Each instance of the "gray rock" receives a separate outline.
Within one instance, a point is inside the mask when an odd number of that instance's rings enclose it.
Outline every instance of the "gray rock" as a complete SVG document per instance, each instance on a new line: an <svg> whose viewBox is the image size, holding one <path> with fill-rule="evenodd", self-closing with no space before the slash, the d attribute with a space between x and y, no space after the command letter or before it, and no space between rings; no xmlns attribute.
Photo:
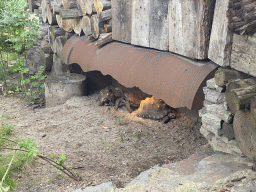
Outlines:
<svg viewBox="0 0 256 192"><path fill-rule="evenodd" d="M231 123L233 120L233 113L232 115L231 111L229 111L225 110L224 105L222 104L212 104L214 105L210 105L206 106L207 113L208 112L214 114L215 114L221 119L225 122L227 123Z"/></svg>
<svg viewBox="0 0 256 192"><path fill-rule="evenodd" d="M218 134L218 130L222 129L221 128L221 125L222 121L219 117L213 114L205 113L207 114L202 115L202 123L205 128L210 131L217 135Z"/></svg>
<svg viewBox="0 0 256 192"><path fill-rule="evenodd" d="M226 89L223 87L218 86L215 82L214 78L211 79L207 80L206 82L206 86L211 89L215 89L219 92L221 93L222 92Z"/></svg>
<svg viewBox="0 0 256 192"><path fill-rule="evenodd" d="M157 167L149 172L147 171L142 173L136 178L136 182L133 181L124 188L120 189L115 189L115 192L139 192L160 191L164 192L185 191L215 191L212 189L216 189L216 191L220 191L222 189L234 179L244 176L248 177L248 180L244 180L248 183L242 182L249 189L254 189L256 186L256 182L251 182L256 176L256 172L253 172L250 170L253 163L246 158L231 155L223 154L216 154L209 156L211 154L199 154L197 155L193 155L187 159L167 165L163 165L162 167ZM240 187L238 182L233 182L234 186L232 188Z"/></svg>
<svg viewBox="0 0 256 192"><path fill-rule="evenodd" d="M205 100L209 101L216 104L223 103L225 100L225 93L221 93L213 89L211 89L207 87L203 87L203 91L205 95Z"/></svg>
<svg viewBox="0 0 256 192"><path fill-rule="evenodd" d="M116 190L116 185L111 182L106 182L108 183L103 183L99 185L91 187L87 187L84 189L78 189L72 192L110 192L114 191L115 188Z"/></svg>

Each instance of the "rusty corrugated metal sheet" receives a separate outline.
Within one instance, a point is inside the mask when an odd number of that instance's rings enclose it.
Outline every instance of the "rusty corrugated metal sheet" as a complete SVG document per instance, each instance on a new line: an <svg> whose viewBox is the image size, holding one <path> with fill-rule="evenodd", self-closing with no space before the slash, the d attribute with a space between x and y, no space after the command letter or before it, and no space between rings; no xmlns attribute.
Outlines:
<svg viewBox="0 0 256 192"><path fill-rule="evenodd" d="M67 64L78 63L84 71L89 71L96 70L100 71L105 75L109 74L121 84L127 87L139 87L142 91L162 99L168 104L174 107L186 107L190 109L199 109L202 105L204 97L201 87L205 82L205 80L213 76L213 72L217 67L217 65L210 61L195 61L170 53L146 48L138 47L131 45L117 42L113 42L99 49L94 44L90 42L84 37L75 37L68 40L64 47L61 59Z"/></svg>

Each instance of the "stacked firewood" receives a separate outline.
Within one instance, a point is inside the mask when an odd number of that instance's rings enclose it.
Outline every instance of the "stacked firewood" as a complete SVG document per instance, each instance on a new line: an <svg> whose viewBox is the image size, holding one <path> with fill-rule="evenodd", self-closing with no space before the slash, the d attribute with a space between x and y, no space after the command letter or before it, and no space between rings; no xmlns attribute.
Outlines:
<svg viewBox="0 0 256 192"><path fill-rule="evenodd" d="M229 9L227 13L227 15L229 19L229 24L230 22L229 28L235 32L241 34L252 34L256 32L256 0L230 0L229 5Z"/></svg>
<svg viewBox="0 0 256 192"><path fill-rule="evenodd" d="M67 32L73 32L79 35L84 34L88 36L92 36L94 39L98 39L99 35L102 33L107 33L112 31L111 22L112 17L111 12L111 1L107 0L101 2L100 0L42 0L39 8L38 9L41 13L42 19L44 23L49 23L49 25L57 25L62 28Z"/></svg>
<svg viewBox="0 0 256 192"><path fill-rule="evenodd" d="M39 1L29 0L29 7L30 11L34 11L44 23L40 30L43 37L40 47L40 65L45 66L45 71L52 71L52 74L57 75L61 75L68 71L68 67L61 61L60 57L62 49L66 42L71 36L76 35L80 36L84 35L95 43L99 47L111 41L112 41L112 27L111 22L112 18L111 11L111 0L106 0L102 1L98 0L37 0Z"/></svg>

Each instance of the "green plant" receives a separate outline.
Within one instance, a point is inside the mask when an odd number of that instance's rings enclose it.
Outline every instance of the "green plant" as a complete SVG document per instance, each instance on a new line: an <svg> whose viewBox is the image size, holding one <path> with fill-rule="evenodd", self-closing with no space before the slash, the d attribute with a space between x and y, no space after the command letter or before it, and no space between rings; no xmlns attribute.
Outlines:
<svg viewBox="0 0 256 192"><path fill-rule="evenodd" d="M1 180L0 183L1 190L5 190L10 189L11 191L13 187L16 187L12 184L15 183L10 179L10 169L13 164L14 164L16 168L18 168L24 166L24 162L26 162L28 158L34 157L38 157L46 161L51 164L56 168L75 180L79 180L78 176L70 169L65 166L64 163L66 157L64 154L60 155L58 160L56 161L53 160L39 154L39 150L36 149L35 144L32 140L33 139L25 139L21 140L18 142L8 139L4 137L0 137L0 141L2 139L10 142L15 144L20 148L2 147L0 149L5 149L17 151L21 152L26 155L21 159L24 160L17 163L17 162L13 160L14 156L13 154L13 158L9 161L11 163L7 164L3 166L5 167L0 166L0 172L4 176L0 177ZM14 170L13 167L11 170Z"/></svg>
<svg viewBox="0 0 256 192"><path fill-rule="evenodd" d="M31 101L32 104L35 104L37 99L39 98L42 93L44 93L44 84L43 82L47 76L45 75L43 75L44 70L44 66L40 66L39 69L39 71L32 76L31 75L31 79L35 80L34 81L30 83L30 90L31 91L27 92L27 95L33 96L33 99Z"/></svg>
<svg viewBox="0 0 256 192"><path fill-rule="evenodd" d="M119 127L120 123L122 116L120 116L116 118L116 123Z"/></svg>
<svg viewBox="0 0 256 192"><path fill-rule="evenodd" d="M11 57L12 57L11 53L15 53L22 57L26 58L26 50L29 50L31 46L35 44L37 38L41 36L38 32L39 28L41 24L40 20L32 16L29 12L23 11L26 6L26 0L1 0L0 7L0 64L0 68L2 72L0 75L3 80L4 89L7 85L7 81L8 73L10 74L8 65L9 65ZM17 65L20 66L21 60L23 59L20 59Z"/></svg>
<svg viewBox="0 0 256 192"><path fill-rule="evenodd" d="M11 85L6 88L8 90L6 91L11 91L15 92L17 89L16 85L13 84Z"/></svg>
<svg viewBox="0 0 256 192"><path fill-rule="evenodd" d="M25 78L24 75L24 74L28 73L29 69L27 68L20 71L21 81L20 83L23 91L26 92L26 96L29 97L30 95L30 98L28 99L32 104L36 104L37 99L41 96L40 95L44 93L44 81L47 76L45 75L43 75L44 70L44 66L40 66L38 72L34 75L29 78ZM29 89L27 88L27 84L29 84Z"/></svg>

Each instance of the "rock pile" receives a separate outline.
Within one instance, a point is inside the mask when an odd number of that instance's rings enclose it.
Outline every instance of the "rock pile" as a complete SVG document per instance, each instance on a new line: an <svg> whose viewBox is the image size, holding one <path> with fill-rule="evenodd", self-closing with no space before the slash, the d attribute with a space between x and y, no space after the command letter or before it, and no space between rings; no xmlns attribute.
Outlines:
<svg viewBox="0 0 256 192"><path fill-rule="evenodd" d="M202 119L202 126L200 131L208 141L214 150L237 155L242 155L242 151L239 148L235 140L233 128L233 114L229 109L226 102L225 95L225 88L217 86L213 78L206 82L207 86L202 89L205 95L205 99L203 105L205 106L199 111L199 115Z"/></svg>

